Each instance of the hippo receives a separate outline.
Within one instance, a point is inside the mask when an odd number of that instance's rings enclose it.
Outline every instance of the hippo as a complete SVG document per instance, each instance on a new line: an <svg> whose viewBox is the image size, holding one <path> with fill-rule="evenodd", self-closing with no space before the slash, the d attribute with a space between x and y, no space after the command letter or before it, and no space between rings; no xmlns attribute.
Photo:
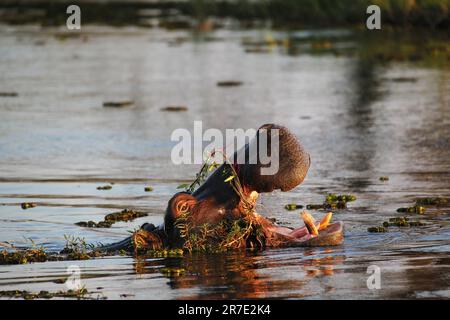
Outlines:
<svg viewBox="0 0 450 320"><path fill-rule="evenodd" d="M281 226L259 214L255 210L257 198L260 194L279 190L286 192L300 185L304 180L311 164L311 158L294 134L284 126L272 124L265 124L259 128L253 141L259 142L262 130L269 133L276 128L278 135L278 171L270 175L261 175L261 169L271 164L262 164L260 160L249 161L248 152L250 141L242 148L247 152L244 161L237 161L238 152L234 153L233 157L216 168L196 190L176 193L168 202L163 223L158 226L146 223L130 237L120 242L102 247L102 250L111 251L142 248L148 250L178 249L189 250L207 250L247 248L262 248L288 246L328 246L341 244L343 240L343 222L330 223L331 213L327 214L321 222L315 222L309 213L303 211L302 215L305 225L297 228L292 228ZM267 150L271 150L271 138L267 139Z"/></svg>

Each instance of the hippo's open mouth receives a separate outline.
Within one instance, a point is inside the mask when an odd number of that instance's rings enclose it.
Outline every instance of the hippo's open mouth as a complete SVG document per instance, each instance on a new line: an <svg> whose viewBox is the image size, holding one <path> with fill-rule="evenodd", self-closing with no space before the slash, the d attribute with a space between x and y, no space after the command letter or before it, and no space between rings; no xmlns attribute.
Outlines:
<svg viewBox="0 0 450 320"><path fill-rule="evenodd" d="M320 227L320 223L316 223L317 234L312 233L310 229L312 229L306 225L295 229L292 229L280 226L277 226L274 231L277 235L288 238L288 241L286 243L287 246L332 246L341 244L343 240L343 222L337 222L335 223L329 224L321 228Z"/></svg>
<svg viewBox="0 0 450 320"><path fill-rule="evenodd" d="M116 250L125 246L142 247L146 249L180 248L188 250L223 250L247 247L304 246L320 246L337 245L343 242L343 224L339 222L330 224L332 214L328 213L320 222L315 222L309 213L303 211L302 216L305 226L294 229L280 226L256 213L256 200L260 193L276 190L289 191L303 182L311 163L310 157L298 140L287 128L271 124L261 126L253 141L240 150L246 153L250 149L249 144L256 143L260 148L259 131L268 132L275 129L279 136L278 145L278 170L273 174L268 175L262 174L262 169L272 165L272 163L266 164L249 162L247 156L244 163L236 163L238 152L229 160L217 168L199 187L175 194L168 202L163 224L157 227L147 223L129 239L116 245L108 246L107 250ZM270 138L267 142L266 150L272 150Z"/></svg>

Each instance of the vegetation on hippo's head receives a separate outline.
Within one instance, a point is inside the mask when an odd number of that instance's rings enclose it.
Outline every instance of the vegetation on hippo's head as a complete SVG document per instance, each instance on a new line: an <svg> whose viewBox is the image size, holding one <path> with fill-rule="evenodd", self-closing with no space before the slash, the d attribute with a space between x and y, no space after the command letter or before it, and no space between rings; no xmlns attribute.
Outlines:
<svg viewBox="0 0 450 320"><path fill-rule="evenodd" d="M233 166L229 165L224 167L222 174L224 178L224 182L229 184L240 198L241 202L240 206L242 215L239 219L233 220L223 220L215 225L207 223L197 226L192 221L190 212L183 213L177 220L175 224L179 231L180 235L184 240L184 249L189 252L197 251L212 252L221 252L226 250L247 247L263 247L266 241L263 229L253 213L255 212L254 204L248 201L238 176ZM219 166L214 162L210 162L211 156L205 162L197 175L194 181L187 190L193 191L196 186L201 184L207 177L210 172Z"/></svg>
<svg viewBox="0 0 450 320"><path fill-rule="evenodd" d="M213 154L212 153L206 160L196 175L196 177L192 183L190 184L182 184L177 187L179 189L185 189L185 191L190 193L194 192L197 187L201 186L203 182L207 179L210 173L215 169L219 167L219 164L214 161L212 161L212 158Z"/></svg>
<svg viewBox="0 0 450 320"><path fill-rule="evenodd" d="M195 226L191 223L189 213L178 219L176 226L179 230L181 236L185 242L183 248L189 252L199 251L213 253L226 251L229 249L236 249L243 248L248 246L252 248L262 248L265 244L264 232L261 225L253 218L249 215L246 215L240 219L229 221L224 220L215 225L206 223L199 226Z"/></svg>

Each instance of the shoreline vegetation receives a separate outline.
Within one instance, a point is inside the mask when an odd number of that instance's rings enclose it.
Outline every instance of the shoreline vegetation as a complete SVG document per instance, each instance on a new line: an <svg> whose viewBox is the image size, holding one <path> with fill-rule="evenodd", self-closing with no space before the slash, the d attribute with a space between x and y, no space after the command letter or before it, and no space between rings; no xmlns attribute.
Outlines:
<svg viewBox="0 0 450 320"><path fill-rule="evenodd" d="M342 27L348 28L352 27L363 29L368 15L365 11L370 4L378 5L381 9L382 28L386 27L400 29L420 28L432 30L447 30L450 26L450 0L282 0L171 0L165 1L123 0L98 1L94 0L81 0L76 3L82 10L82 24L104 24L116 26L136 25L143 27L160 27L170 29L193 29L208 30L227 26L226 20L231 20L240 28L270 27L276 29ZM68 16L66 9L72 2L68 0L3 0L0 4L0 19L2 23L17 25L35 23L45 26L53 26L64 25Z"/></svg>

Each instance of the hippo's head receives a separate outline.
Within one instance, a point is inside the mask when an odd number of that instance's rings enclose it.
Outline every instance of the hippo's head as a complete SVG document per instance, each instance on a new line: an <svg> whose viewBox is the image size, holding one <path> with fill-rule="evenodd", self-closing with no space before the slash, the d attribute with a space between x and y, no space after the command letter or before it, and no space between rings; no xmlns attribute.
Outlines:
<svg viewBox="0 0 450 320"><path fill-rule="evenodd" d="M217 226L242 220L250 216L259 227L264 237L271 240L280 238L284 244L299 245L311 239L311 235L305 227L293 230L289 228L280 227L254 212L255 203L259 193L268 192L275 190L287 191L294 188L303 182L311 163L310 157L294 134L285 127L267 123L259 128L255 138L231 158L232 163L225 163L218 167L200 187L192 193L184 192L177 193L169 200L164 219L164 224L159 227L147 224L142 227L157 239L151 241L150 247L183 247L187 238L181 234L178 224L180 220L188 218L191 224L195 226ZM251 157L251 150L258 150L257 160ZM331 239L329 244L337 244L342 238ZM264 245L278 243L277 241L264 241ZM269 156L264 159L260 158L260 151ZM336 226L338 232L342 237L341 226ZM230 175L235 176L230 181Z"/></svg>

